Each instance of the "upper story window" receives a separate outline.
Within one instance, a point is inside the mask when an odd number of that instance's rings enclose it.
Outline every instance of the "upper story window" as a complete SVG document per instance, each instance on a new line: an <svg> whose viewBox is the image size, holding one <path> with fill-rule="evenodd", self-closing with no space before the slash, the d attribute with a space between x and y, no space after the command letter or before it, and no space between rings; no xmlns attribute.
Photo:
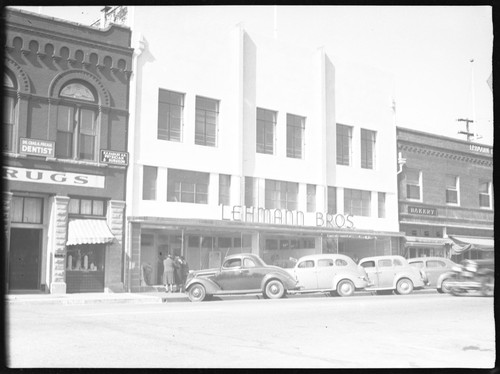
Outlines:
<svg viewBox="0 0 500 374"><path fill-rule="evenodd" d="M344 212L347 214L351 214L355 216L371 216L371 192L369 191L353 189L344 189Z"/></svg>
<svg viewBox="0 0 500 374"><path fill-rule="evenodd" d="M256 140L256 151L259 153L270 154L274 154L274 149L275 135L274 137L276 123L277 113L274 111L267 110L265 109L257 108Z"/></svg>
<svg viewBox="0 0 500 374"><path fill-rule="evenodd" d="M57 135L55 153L57 158L63 158L87 160L96 160L98 111L96 104L96 99L90 88L80 83L72 83L63 87L59 94L60 98L65 99L58 105L57 112Z"/></svg>
<svg viewBox="0 0 500 374"><path fill-rule="evenodd" d="M343 125L337 124L336 129L336 134L337 156L337 165L345 165L349 166L351 158L352 138L352 127L347 126Z"/></svg>
<svg viewBox="0 0 500 374"><path fill-rule="evenodd" d="M382 192L378 192L378 217L381 218L385 218L386 216L386 206L385 208L386 202L386 193Z"/></svg>
<svg viewBox="0 0 500 374"><path fill-rule="evenodd" d="M290 114L287 114L287 157L294 158L303 158L304 138L305 123L305 119L306 118Z"/></svg>
<svg viewBox="0 0 500 374"><path fill-rule="evenodd" d="M230 204L230 189L231 175L219 174L219 204L228 205Z"/></svg>
<svg viewBox="0 0 500 374"><path fill-rule="evenodd" d="M373 169L375 164L375 152L376 132L364 129L361 129L361 167L367 169Z"/></svg>
<svg viewBox="0 0 500 374"><path fill-rule="evenodd" d="M217 131L219 108L219 101L207 98L196 96L196 112L195 135L195 144L215 147L217 144Z"/></svg>
<svg viewBox="0 0 500 374"><path fill-rule="evenodd" d="M406 171L406 175L407 199L416 200L421 200L421 188L422 184L421 182L422 174L420 170L408 168Z"/></svg>
<svg viewBox="0 0 500 374"><path fill-rule="evenodd" d="M170 169L168 170L167 197L167 201L200 204L208 204L209 173Z"/></svg>
<svg viewBox="0 0 500 374"><path fill-rule="evenodd" d="M143 166L143 191L142 200L156 200L157 180L157 176L158 168L150 166Z"/></svg>
<svg viewBox="0 0 500 374"><path fill-rule="evenodd" d="M446 203L451 204L459 204L459 179L457 176L453 175L446 175Z"/></svg>
<svg viewBox="0 0 500 374"><path fill-rule="evenodd" d="M158 115L158 139L181 142L181 137L183 124L184 94L179 93L162 89L159 90Z"/></svg>
<svg viewBox="0 0 500 374"><path fill-rule="evenodd" d="M105 200L82 198L75 198L71 197L69 203L68 210L69 214L80 215L103 216L106 214L105 209Z"/></svg>
<svg viewBox="0 0 500 374"><path fill-rule="evenodd" d="M266 179L265 184L265 209L279 209L296 210L297 208L298 183L281 181L272 180Z"/></svg>
<svg viewBox="0 0 500 374"><path fill-rule="evenodd" d="M14 127L16 121L15 116L15 110L16 106L17 98L14 92L10 91L9 89L15 90L16 86L14 80L6 73L4 73L4 87L3 110L3 142L2 146L3 151L10 152L14 150L14 143L13 139Z"/></svg>
<svg viewBox="0 0 500 374"><path fill-rule="evenodd" d="M308 184L307 185L307 212L315 212L316 210L316 185Z"/></svg>
<svg viewBox="0 0 500 374"><path fill-rule="evenodd" d="M479 206L482 208L491 208L492 204L491 203L491 182L487 181L480 181L479 184Z"/></svg>
<svg viewBox="0 0 500 374"><path fill-rule="evenodd" d="M329 214L336 214L337 212L337 202L336 191L337 193L336 187L334 187L328 186L327 197L327 209Z"/></svg>

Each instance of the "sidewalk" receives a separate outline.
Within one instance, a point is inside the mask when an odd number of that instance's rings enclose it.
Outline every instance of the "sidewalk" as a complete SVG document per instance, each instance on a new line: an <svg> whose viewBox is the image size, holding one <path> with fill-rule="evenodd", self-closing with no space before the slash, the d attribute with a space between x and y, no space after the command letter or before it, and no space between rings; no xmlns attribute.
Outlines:
<svg viewBox="0 0 500 374"><path fill-rule="evenodd" d="M88 304L111 303L159 303L182 302L189 302L188 296L184 293L170 293L155 291L150 292L118 293L85 293L63 294L25 293L27 294L16 293L12 293L5 295L5 300L8 305L17 304L45 304L62 304L66 305L75 304Z"/></svg>

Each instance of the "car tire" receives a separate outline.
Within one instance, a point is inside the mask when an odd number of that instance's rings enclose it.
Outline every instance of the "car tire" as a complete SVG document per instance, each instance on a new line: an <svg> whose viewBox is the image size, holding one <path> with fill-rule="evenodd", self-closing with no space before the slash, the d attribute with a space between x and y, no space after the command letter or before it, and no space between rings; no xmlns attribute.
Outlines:
<svg viewBox="0 0 500 374"><path fill-rule="evenodd" d="M465 290L453 287L451 287L450 290L450 294L452 294L454 296L463 296L468 292Z"/></svg>
<svg viewBox="0 0 500 374"><path fill-rule="evenodd" d="M343 297L352 296L355 290L355 287L352 281L346 279L342 279L337 285L337 288L336 288L338 295Z"/></svg>
<svg viewBox="0 0 500 374"><path fill-rule="evenodd" d="M414 285L413 287L413 283L410 279L406 278L399 279L396 285L396 293L399 295L405 295L409 294L413 291Z"/></svg>
<svg viewBox="0 0 500 374"><path fill-rule="evenodd" d="M271 299L278 299L284 296L285 293L285 289L281 281L280 281L276 279L273 279L266 283L264 291L264 297Z"/></svg>
<svg viewBox="0 0 500 374"><path fill-rule="evenodd" d="M440 293L450 293L451 291L449 284L451 281L451 279L447 278L443 280L441 284L441 287L436 290Z"/></svg>
<svg viewBox="0 0 500 374"><path fill-rule="evenodd" d="M191 302L200 302L204 300L206 296L206 291L204 286L200 284L193 284L188 290L188 296Z"/></svg>
<svg viewBox="0 0 500 374"><path fill-rule="evenodd" d="M480 291L482 296L492 297L494 294L494 279L493 275L488 275L490 276L485 276L481 283L481 287Z"/></svg>

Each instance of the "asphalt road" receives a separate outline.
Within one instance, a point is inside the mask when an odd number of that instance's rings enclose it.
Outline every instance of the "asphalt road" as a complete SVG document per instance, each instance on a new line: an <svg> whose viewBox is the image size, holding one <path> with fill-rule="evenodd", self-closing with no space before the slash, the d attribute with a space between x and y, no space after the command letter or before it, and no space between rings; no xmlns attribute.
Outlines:
<svg viewBox="0 0 500 374"><path fill-rule="evenodd" d="M198 303L59 305L8 305L7 351L8 366L15 368L210 368L386 368L445 367L492 368L495 363L495 330L492 298L474 297L456 297L434 293L416 293L407 296L385 295L381 296L323 297L291 297L279 300L229 299Z"/></svg>

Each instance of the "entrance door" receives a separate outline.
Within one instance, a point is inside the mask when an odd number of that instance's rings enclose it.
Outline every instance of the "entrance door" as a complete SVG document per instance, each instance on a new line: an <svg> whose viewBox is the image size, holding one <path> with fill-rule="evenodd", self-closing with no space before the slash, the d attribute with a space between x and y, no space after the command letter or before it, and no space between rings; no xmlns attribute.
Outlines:
<svg viewBox="0 0 500 374"><path fill-rule="evenodd" d="M42 241L42 229L34 229L12 228L10 238L9 274L9 289L14 290L32 290L39 289L40 273L40 252Z"/></svg>

